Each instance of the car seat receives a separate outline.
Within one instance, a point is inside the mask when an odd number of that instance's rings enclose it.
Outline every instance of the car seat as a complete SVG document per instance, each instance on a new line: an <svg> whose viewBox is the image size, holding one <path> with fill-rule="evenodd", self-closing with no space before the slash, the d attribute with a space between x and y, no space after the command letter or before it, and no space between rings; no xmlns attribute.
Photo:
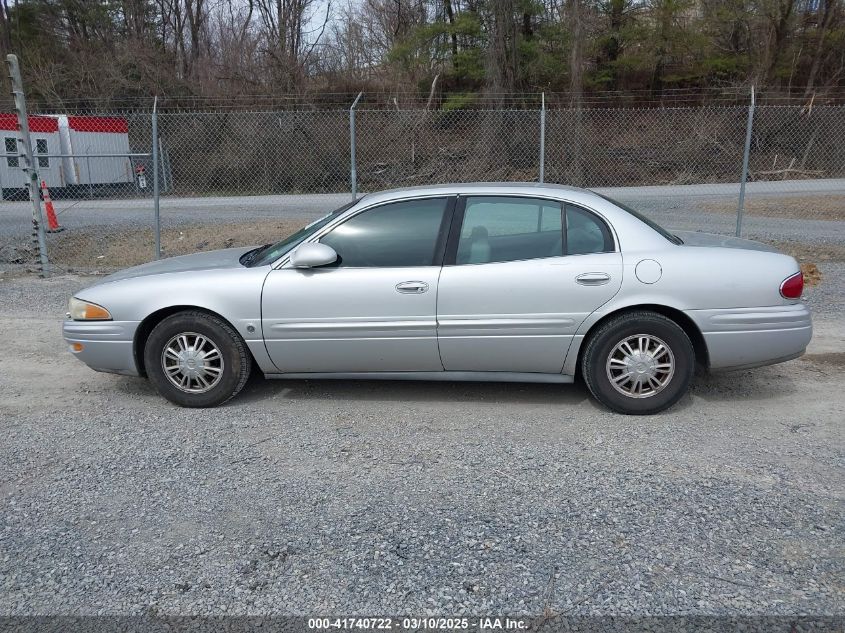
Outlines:
<svg viewBox="0 0 845 633"><path fill-rule="evenodd" d="M486 227L480 225L473 227L470 236L470 243L467 263L485 263L490 261L492 251L489 239L489 234Z"/></svg>

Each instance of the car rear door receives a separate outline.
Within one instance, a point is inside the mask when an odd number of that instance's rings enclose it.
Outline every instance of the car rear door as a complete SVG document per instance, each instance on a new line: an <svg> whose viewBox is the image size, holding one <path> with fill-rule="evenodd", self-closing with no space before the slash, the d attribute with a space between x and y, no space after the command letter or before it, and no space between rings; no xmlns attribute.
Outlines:
<svg viewBox="0 0 845 633"><path fill-rule="evenodd" d="M264 286L262 298L263 330L268 353L281 372L303 373L405 371L442 371L436 336L436 308L437 286L455 197L438 196L393 202L365 209L323 235L319 241L332 247L339 255L336 264L320 268L300 269L285 267L270 272Z"/></svg>
<svg viewBox="0 0 845 633"><path fill-rule="evenodd" d="M584 319L618 292L622 278L622 258L616 247L612 232L604 220L588 210L554 200L517 196L471 196L459 198L438 290L437 311L439 348L443 365L446 371L494 371L560 373L573 336Z"/></svg>

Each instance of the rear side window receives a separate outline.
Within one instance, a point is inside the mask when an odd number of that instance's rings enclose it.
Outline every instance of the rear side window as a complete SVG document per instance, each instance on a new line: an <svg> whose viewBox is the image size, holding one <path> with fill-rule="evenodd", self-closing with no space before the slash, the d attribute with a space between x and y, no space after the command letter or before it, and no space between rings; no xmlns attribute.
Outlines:
<svg viewBox="0 0 845 633"><path fill-rule="evenodd" d="M603 220L593 213L577 206L566 204L566 232L567 255L578 255L611 252L615 251L613 238L609 228Z"/></svg>
<svg viewBox="0 0 845 633"><path fill-rule="evenodd" d="M683 244L683 240L677 236L668 232L668 231L641 213L631 207L605 195L596 193L601 197L635 217L672 243L678 245Z"/></svg>
<svg viewBox="0 0 845 633"><path fill-rule="evenodd" d="M563 255L562 213L560 203L542 199L511 197L484 197L467 197L457 251L456 264L472 264L514 261L559 256Z"/></svg>
<svg viewBox="0 0 845 633"><path fill-rule="evenodd" d="M434 264L448 197L404 201L382 205L360 213L342 224L320 239L321 243L331 246L338 254L338 267L397 267L430 266Z"/></svg>

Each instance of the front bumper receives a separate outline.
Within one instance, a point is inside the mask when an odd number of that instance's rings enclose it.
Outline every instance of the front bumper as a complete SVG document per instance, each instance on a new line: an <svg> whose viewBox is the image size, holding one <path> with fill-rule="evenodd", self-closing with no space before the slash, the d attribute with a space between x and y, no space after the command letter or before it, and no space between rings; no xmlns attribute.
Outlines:
<svg viewBox="0 0 845 633"><path fill-rule="evenodd" d="M707 310L691 310L686 312L697 324L702 333L708 349L710 368L714 370L742 369L778 363L795 358L803 354L812 337L812 325L810 311L804 303L785 306Z"/></svg>
<svg viewBox="0 0 845 633"><path fill-rule="evenodd" d="M139 375L133 347L134 336L140 321L92 321L88 322L65 320L63 324L63 336L72 354L91 368L98 371L134 376ZM79 344L83 347L78 351L73 349L73 344Z"/></svg>

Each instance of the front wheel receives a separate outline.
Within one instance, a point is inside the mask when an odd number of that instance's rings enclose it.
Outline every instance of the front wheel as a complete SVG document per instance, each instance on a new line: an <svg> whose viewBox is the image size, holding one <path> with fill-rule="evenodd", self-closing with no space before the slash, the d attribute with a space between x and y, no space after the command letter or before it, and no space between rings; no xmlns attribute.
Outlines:
<svg viewBox="0 0 845 633"><path fill-rule="evenodd" d="M165 319L154 328L147 341L144 352L145 367L150 380L160 395L178 405L186 407L211 407L219 405L233 397L242 389L250 374L251 360L243 340L225 321L213 315L196 311L178 313Z"/></svg>
<svg viewBox="0 0 845 633"><path fill-rule="evenodd" d="M691 341L682 328L669 318L654 312L639 311L627 313L611 319L590 336L582 360L582 374L589 389L597 400L612 410L626 414L653 414L671 407L686 393L694 373L695 357Z"/></svg>

